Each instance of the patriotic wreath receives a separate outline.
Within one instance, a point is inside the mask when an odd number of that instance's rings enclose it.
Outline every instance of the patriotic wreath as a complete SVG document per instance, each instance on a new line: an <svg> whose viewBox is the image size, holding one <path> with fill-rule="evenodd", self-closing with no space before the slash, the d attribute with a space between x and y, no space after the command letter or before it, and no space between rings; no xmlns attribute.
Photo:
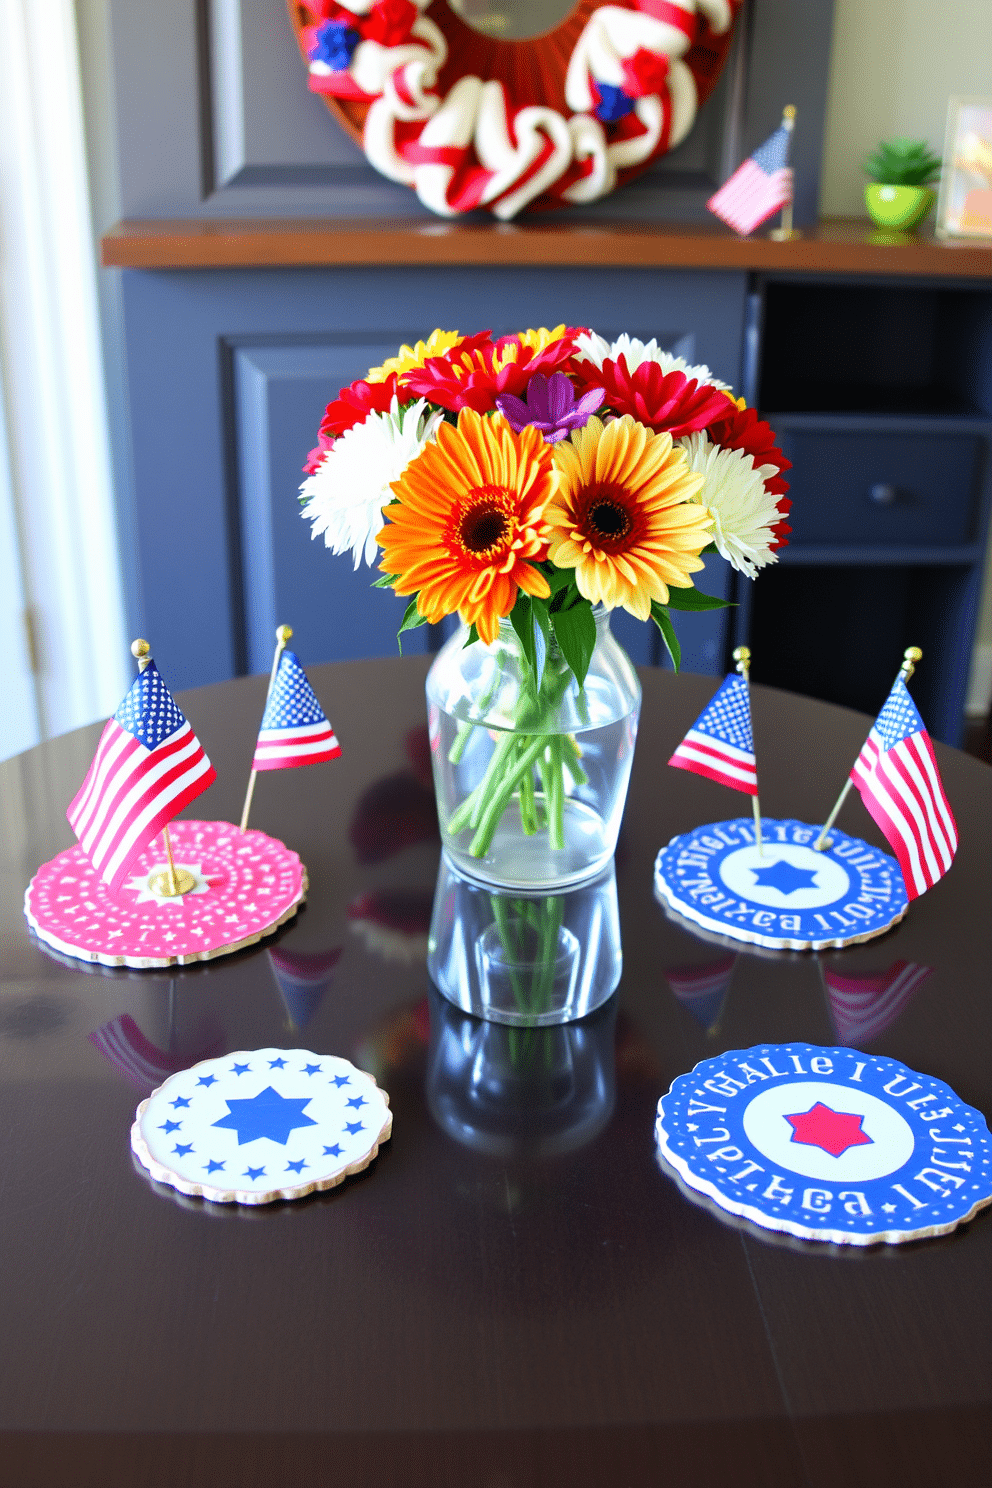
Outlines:
<svg viewBox="0 0 992 1488"><path fill-rule="evenodd" d="M536 43L482 37L440 0L289 0L290 15L309 71L309 88L322 97L380 174L413 188L426 207L447 218L483 207L505 221L539 199L544 205L584 205L605 195L686 138L724 63L741 0L621 0L613 5L580 0L567 19Z"/></svg>

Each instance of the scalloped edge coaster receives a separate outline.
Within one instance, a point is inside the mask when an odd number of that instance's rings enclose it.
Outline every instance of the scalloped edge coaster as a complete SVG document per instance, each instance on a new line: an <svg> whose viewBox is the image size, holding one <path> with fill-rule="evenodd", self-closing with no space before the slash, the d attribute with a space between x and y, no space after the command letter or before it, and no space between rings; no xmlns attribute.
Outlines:
<svg viewBox="0 0 992 1488"><path fill-rule="evenodd" d="M175 863L192 874L196 886L188 894L171 899L154 892L151 882L165 864L161 837L136 859L134 871L117 897L111 894L78 844L40 866L24 893L24 914L33 932L48 947L82 962L141 970L204 961L243 950L270 935L296 914L308 893L308 874L298 855L278 839L252 828L243 833L230 822L181 819L169 823Z"/></svg>
<svg viewBox="0 0 992 1488"><path fill-rule="evenodd" d="M660 1156L688 1186L730 1214L801 1239L847 1245L897 1244L947 1234L992 1202L992 1138L982 1113L964 1103L945 1083L912 1070L896 1060L844 1048L795 1043L734 1050L698 1063L692 1071L677 1078L658 1104L655 1132Z"/></svg>
<svg viewBox="0 0 992 1488"><path fill-rule="evenodd" d="M368 1167L393 1130L389 1099L373 1077L339 1056L319 1055L307 1050L266 1048L206 1060L173 1075L139 1104L131 1130L131 1149L152 1177L186 1195L220 1203L255 1205L302 1198L333 1187Z"/></svg>
<svg viewBox="0 0 992 1488"><path fill-rule="evenodd" d="M828 846L819 854L811 848L822 828L793 819L763 819L763 853L758 855L752 818L740 818L703 825L673 838L655 859L654 880L656 898L685 919L714 934L776 950L822 950L859 944L882 935L905 916L909 902L897 860L862 841L832 827Z"/></svg>

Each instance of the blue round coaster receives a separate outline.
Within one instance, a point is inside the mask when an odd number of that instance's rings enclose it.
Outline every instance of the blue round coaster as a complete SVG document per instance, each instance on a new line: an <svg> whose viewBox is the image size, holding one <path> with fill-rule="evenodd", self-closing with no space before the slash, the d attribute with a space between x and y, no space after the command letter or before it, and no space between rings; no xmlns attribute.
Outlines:
<svg viewBox="0 0 992 1488"><path fill-rule="evenodd" d="M692 1189L708 1196L727 1212L800 1238L850 1244L896 1243L946 1234L992 1201L992 1138L982 1113L963 1103L947 1085L891 1059L847 1049L795 1043L731 1051L703 1062L676 1080L659 1104L655 1133L661 1154Z"/></svg>
<svg viewBox="0 0 992 1488"><path fill-rule="evenodd" d="M388 1097L371 1076L338 1056L318 1055L306 1050L265 1048L207 1060L171 1076L138 1106L131 1132L132 1149L154 1178L188 1195L223 1203L260 1204L303 1197L329 1188L367 1167L392 1131Z"/></svg>
<svg viewBox="0 0 992 1488"><path fill-rule="evenodd" d="M897 860L859 840L832 828L828 847L817 853L813 847L821 829L793 819L764 819L762 850L759 855L753 819L741 818L705 825L674 838L656 857L654 890L659 899L683 917L711 932L773 949L820 950L864 942L883 934L904 916L909 902Z"/></svg>

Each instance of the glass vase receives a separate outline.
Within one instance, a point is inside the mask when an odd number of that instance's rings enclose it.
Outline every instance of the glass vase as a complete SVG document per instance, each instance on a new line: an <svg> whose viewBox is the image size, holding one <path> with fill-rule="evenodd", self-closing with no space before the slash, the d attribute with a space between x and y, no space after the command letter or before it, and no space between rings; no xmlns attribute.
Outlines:
<svg viewBox="0 0 992 1488"><path fill-rule="evenodd" d="M464 627L442 647L428 674L426 691L438 816L445 853L459 872L498 889L562 889L596 875L611 859L615 849L629 779L642 691L630 659L610 633L608 611L595 608L596 641L585 682L580 687L552 637L532 667L509 620L503 621L492 645L478 640L466 645L468 630Z"/></svg>

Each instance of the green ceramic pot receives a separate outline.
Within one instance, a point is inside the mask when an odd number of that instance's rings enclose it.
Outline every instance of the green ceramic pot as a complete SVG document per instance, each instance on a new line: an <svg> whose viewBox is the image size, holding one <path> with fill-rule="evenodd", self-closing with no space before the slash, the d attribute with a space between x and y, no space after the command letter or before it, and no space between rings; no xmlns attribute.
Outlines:
<svg viewBox="0 0 992 1488"><path fill-rule="evenodd" d="M928 187L871 183L865 187L865 202L870 217L878 226L903 230L915 227L928 215L936 200L936 193Z"/></svg>

